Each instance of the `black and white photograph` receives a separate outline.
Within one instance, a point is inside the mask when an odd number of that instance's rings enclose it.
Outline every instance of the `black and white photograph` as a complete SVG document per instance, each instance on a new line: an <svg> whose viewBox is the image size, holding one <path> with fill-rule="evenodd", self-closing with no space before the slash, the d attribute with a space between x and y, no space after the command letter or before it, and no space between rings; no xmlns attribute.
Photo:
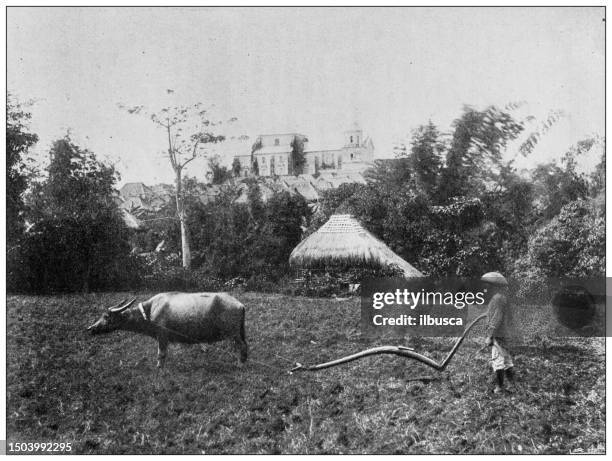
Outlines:
<svg viewBox="0 0 612 461"><path fill-rule="evenodd" d="M0 426L0 453L10 455L335 455L606 454L606 7L600 6L37 6L17 3L5 6L6 124L4 329L4 412Z"/></svg>

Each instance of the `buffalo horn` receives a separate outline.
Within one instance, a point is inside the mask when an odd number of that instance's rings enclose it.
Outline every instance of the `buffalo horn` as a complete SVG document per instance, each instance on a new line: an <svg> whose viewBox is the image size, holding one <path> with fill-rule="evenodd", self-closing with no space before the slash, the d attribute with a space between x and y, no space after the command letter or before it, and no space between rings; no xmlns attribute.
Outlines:
<svg viewBox="0 0 612 461"><path fill-rule="evenodd" d="M122 312L132 305L136 299L136 297L135 297L126 303L124 303L125 300L120 303L119 305L109 308L109 311L114 313L118 313Z"/></svg>
<svg viewBox="0 0 612 461"><path fill-rule="evenodd" d="M127 300L129 298L125 298L118 303L108 308L109 312L110 311L119 307L124 304Z"/></svg>

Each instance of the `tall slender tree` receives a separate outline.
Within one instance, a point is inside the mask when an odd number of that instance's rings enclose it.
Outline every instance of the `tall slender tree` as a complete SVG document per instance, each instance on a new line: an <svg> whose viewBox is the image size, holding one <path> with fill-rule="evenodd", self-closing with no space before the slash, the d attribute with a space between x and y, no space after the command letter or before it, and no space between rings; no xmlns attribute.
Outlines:
<svg viewBox="0 0 612 461"><path fill-rule="evenodd" d="M164 107L158 112L149 111L143 105L130 107L121 104L118 106L132 114L143 114L148 116L152 122L163 129L167 136L167 156L175 176L175 196L177 217L180 223L181 234L182 264L185 269L191 269L191 254L188 224L182 179L184 170L188 164L197 158L207 155L208 151L207 146L225 141L225 136L218 133L219 128L224 122L220 120L213 120L209 111L201 102L190 105L177 105ZM234 116L227 122L233 122L237 120ZM168 94L173 94L174 90L167 90Z"/></svg>
<svg viewBox="0 0 612 461"><path fill-rule="evenodd" d="M295 135L291 143L291 147L292 149L290 159L291 164L290 169L290 173L296 176L304 172L304 168L306 164L306 158L304 152L304 138Z"/></svg>

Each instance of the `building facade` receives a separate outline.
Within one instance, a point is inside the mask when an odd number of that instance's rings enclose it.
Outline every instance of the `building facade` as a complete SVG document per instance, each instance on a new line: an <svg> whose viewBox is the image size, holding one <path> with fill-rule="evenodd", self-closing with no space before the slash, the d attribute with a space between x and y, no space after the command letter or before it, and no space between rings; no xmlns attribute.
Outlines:
<svg viewBox="0 0 612 461"><path fill-rule="evenodd" d="M344 145L338 148L326 149L310 149L307 136L299 133L291 133L259 135L256 141L257 147L253 154L238 155L234 157L240 162L242 177L254 174L261 176L281 176L295 174L295 169L292 163L293 141L297 140L303 143L305 162L302 173L307 174L315 174L328 172L349 173L361 173L372 165L374 158L374 146L372 140L368 137L364 137L361 129L356 123L353 128L344 132ZM256 164L257 171L253 171L253 164Z"/></svg>

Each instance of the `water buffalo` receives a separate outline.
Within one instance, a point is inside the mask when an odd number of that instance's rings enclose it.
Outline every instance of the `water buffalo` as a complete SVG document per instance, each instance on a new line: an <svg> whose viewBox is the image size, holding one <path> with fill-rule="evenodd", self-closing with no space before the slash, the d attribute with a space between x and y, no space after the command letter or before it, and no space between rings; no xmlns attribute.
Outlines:
<svg viewBox="0 0 612 461"><path fill-rule="evenodd" d="M246 362L248 350L245 338L245 308L238 300L226 293L187 293L171 292L156 295L144 302L135 304L136 298L122 302L108 309L88 330L93 335L107 333L117 330L125 330L148 335L158 340L158 356L157 367L163 368L169 342L192 343L210 343L233 338L240 353L240 362Z"/></svg>

